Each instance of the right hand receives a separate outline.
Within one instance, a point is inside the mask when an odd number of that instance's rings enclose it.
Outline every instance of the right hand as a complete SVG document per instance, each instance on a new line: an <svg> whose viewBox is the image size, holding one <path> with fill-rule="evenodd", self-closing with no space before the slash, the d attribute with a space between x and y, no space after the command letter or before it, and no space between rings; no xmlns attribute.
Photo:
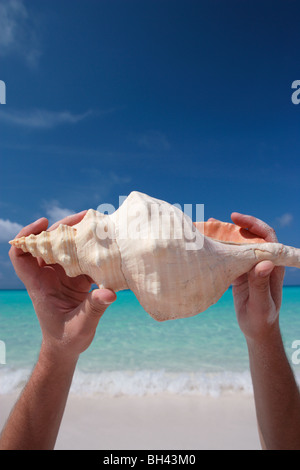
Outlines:
<svg viewBox="0 0 300 470"><path fill-rule="evenodd" d="M284 275L284 267L276 266L270 261L262 261L252 268L250 272L243 275L236 279L233 283L233 290L234 304L239 325L247 340L261 341L265 341L272 332L279 329L279 314L282 298L282 291ZM278 241L274 230L264 222L254 217L234 212L231 216L233 222L237 225L247 229L255 235L265 239L266 242L276 242Z"/></svg>

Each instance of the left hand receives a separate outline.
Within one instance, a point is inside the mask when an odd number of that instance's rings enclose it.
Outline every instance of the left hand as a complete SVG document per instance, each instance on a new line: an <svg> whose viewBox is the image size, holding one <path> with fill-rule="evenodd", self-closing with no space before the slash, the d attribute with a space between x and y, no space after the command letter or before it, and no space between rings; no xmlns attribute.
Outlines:
<svg viewBox="0 0 300 470"><path fill-rule="evenodd" d="M90 292L92 281L87 275L80 275L74 278L68 277L61 265L46 265L43 260L34 257L29 253L25 253L20 249L11 246L9 255L16 272L25 285L33 303L34 308L40 323L43 336L43 347L50 355L54 355L75 358L89 346L94 336L99 321L106 309L116 298L115 293L108 289L96 289ZM47 229L48 223L47 219L42 218L22 229L17 237L26 236L32 233L37 234ZM53 230L60 223L72 226L80 222L87 212L86 211L67 217L53 225L49 230Z"/></svg>

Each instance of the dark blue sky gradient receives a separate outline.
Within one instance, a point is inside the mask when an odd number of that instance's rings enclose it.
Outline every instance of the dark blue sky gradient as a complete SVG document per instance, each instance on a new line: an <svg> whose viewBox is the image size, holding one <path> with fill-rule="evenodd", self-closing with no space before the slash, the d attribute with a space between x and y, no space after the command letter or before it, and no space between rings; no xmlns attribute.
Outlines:
<svg viewBox="0 0 300 470"><path fill-rule="evenodd" d="M299 20L300 6L298 1L212 0L207 1L105 0L33 0L24 3L28 16L23 21L15 46L0 56L0 77L7 85L7 104L0 107L0 155L1 161L0 192L0 218L24 225L42 216L54 205L74 212L106 202L117 206L119 196L137 190L173 203L205 203L205 218L214 217L229 221L232 210L252 214L264 220L275 228L281 242L300 247L299 201L300 107L291 102L292 82L300 78L300 35ZM21 286L7 259L7 242L0 244L0 287ZM286 284L300 284L299 271L291 269L286 274ZM38 57L32 64L26 57L35 49Z"/></svg>

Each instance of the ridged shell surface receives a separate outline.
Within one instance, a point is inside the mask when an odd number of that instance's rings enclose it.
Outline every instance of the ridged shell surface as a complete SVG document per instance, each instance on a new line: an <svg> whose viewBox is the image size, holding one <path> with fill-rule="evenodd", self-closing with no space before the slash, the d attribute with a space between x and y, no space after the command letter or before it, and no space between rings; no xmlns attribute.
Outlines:
<svg viewBox="0 0 300 470"><path fill-rule="evenodd" d="M55 230L14 240L12 244L37 257L42 257L47 264L60 263L70 277L86 273L97 285L115 290L132 289L141 305L154 319L161 321L192 316L205 310L219 299L237 277L247 272L260 261L269 259L276 265L300 267L300 250L277 243L263 243L258 238L256 243L234 243L218 241L204 235L196 228L191 219L175 206L142 193L132 192L117 211L109 216L90 209L80 223L72 227L61 225Z"/></svg>

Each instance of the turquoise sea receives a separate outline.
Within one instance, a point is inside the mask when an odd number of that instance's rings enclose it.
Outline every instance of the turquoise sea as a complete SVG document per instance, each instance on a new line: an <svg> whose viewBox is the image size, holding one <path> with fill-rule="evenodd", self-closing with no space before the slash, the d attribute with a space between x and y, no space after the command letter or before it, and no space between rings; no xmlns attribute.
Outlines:
<svg viewBox="0 0 300 470"><path fill-rule="evenodd" d="M234 309L231 289L229 289L216 305L212 306L205 312L191 318L160 323L152 319L142 308L131 291L119 292L115 303L107 309L99 324L95 338L89 349L83 353L78 363L72 386L71 393L86 395L95 393L140 395L164 392L182 394L200 394L216 396L225 391L240 391L244 393L252 393L246 344L237 322ZM5 364L0 364L0 394L10 393L21 388L25 383L37 359L41 340L40 327L27 292L20 290L2 290L0 294L0 335L3 362L3 345L5 345ZM292 364L293 342L300 339L300 287L284 287L280 320L283 337L287 355L298 379L300 375L300 365Z"/></svg>

